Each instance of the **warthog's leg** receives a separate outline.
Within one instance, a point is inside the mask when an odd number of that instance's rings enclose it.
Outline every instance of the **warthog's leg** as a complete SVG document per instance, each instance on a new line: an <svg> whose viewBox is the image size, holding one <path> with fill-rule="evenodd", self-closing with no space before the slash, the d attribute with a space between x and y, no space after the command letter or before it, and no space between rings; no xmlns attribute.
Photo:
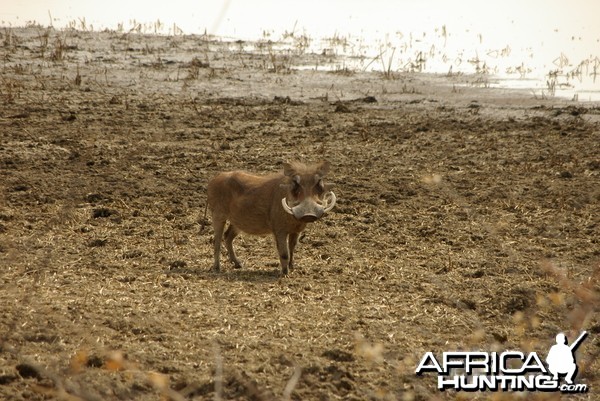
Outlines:
<svg viewBox="0 0 600 401"><path fill-rule="evenodd" d="M214 231L214 259L213 270L218 271L220 270L220 254L221 242L223 237L223 233L226 221L225 219L218 218L218 216L213 215L212 219L212 223Z"/></svg>
<svg viewBox="0 0 600 401"><path fill-rule="evenodd" d="M293 262L294 258L294 251L296 246L298 242L299 234L297 233L291 233L288 238L289 254L289 270L293 270L294 266Z"/></svg>
<svg viewBox="0 0 600 401"><path fill-rule="evenodd" d="M239 233L239 232L231 223L225 232L225 243L228 254L230 261L234 264L234 268L240 268L242 267L241 263L237 257L234 250L232 243L235 238Z"/></svg>
<svg viewBox="0 0 600 401"><path fill-rule="evenodd" d="M290 258L290 254L288 244L288 232L276 232L275 235L276 242L279 255L282 272L283 276L288 274L288 269Z"/></svg>

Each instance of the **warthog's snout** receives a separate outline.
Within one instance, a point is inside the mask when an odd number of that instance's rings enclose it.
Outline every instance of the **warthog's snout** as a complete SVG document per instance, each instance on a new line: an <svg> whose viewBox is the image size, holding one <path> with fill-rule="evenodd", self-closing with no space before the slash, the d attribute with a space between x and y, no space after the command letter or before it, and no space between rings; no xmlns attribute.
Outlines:
<svg viewBox="0 0 600 401"><path fill-rule="evenodd" d="M300 219L301 221L309 223L309 222L313 222L319 219L320 217L321 216L312 215L309 214L305 215L301 218Z"/></svg>
<svg viewBox="0 0 600 401"><path fill-rule="evenodd" d="M287 198L282 198L282 205L284 210L288 213L292 215L297 219L303 222L313 222L319 219L326 213L334 208L336 201L336 197L334 193L330 191L321 199L306 198L305 200L292 207L289 206Z"/></svg>

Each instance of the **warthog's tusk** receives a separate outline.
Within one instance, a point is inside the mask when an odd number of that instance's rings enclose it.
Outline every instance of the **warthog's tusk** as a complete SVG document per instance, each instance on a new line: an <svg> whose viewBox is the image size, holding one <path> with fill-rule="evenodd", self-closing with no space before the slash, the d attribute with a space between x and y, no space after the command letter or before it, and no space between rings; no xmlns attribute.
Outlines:
<svg viewBox="0 0 600 401"><path fill-rule="evenodd" d="M294 215L293 211L292 210L287 203L287 201L285 197L281 199L281 201L283 208L286 212L292 215Z"/></svg>
<svg viewBox="0 0 600 401"><path fill-rule="evenodd" d="M336 203L336 198L335 194L331 191L327 194L329 195L330 193L331 197L330 201L328 201L326 200L324 207L324 213L326 213L333 209Z"/></svg>

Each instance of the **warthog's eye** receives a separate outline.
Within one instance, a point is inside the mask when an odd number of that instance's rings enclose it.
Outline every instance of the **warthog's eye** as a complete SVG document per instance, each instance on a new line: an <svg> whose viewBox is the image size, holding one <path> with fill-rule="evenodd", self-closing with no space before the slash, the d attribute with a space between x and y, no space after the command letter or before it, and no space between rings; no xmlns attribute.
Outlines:
<svg viewBox="0 0 600 401"><path fill-rule="evenodd" d="M320 195L324 192L324 185L322 179L320 179L315 186L315 192Z"/></svg>
<svg viewBox="0 0 600 401"><path fill-rule="evenodd" d="M294 196L298 196L299 195L301 186L300 185L300 180L298 176L295 176L292 182L292 186L291 191Z"/></svg>

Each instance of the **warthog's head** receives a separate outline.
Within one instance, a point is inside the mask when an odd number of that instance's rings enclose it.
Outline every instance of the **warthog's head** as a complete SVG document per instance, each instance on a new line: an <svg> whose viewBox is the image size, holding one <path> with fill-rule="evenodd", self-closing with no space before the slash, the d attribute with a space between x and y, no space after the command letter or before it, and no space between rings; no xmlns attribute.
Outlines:
<svg viewBox="0 0 600 401"><path fill-rule="evenodd" d="M308 166L301 163L284 163L284 174L286 178L286 182L281 186L287 190L287 194L281 201L284 210L297 219L304 222L314 222L328 212L335 206L336 200L336 196L330 189L328 185L324 184L323 178L329 170L329 163L326 161L314 165Z"/></svg>

